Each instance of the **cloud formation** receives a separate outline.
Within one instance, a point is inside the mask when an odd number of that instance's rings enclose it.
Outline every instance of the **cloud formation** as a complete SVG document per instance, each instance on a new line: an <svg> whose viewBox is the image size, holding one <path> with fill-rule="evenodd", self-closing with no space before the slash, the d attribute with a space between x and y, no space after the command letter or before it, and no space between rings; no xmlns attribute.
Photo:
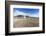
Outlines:
<svg viewBox="0 0 46 36"><path fill-rule="evenodd" d="M33 17L39 17L39 13L33 14L30 12L31 13L26 13L22 11L16 10L15 10L13 14L13 16L21 15Z"/></svg>

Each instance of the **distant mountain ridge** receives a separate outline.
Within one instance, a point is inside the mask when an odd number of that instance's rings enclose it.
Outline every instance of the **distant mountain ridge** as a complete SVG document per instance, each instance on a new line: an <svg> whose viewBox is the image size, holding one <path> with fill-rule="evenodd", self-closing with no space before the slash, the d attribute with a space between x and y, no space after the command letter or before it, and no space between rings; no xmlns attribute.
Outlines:
<svg viewBox="0 0 46 36"><path fill-rule="evenodd" d="M23 16L25 15L18 15L16 16L13 17L25 17ZM31 16L25 16L26 18L31 18ZM33 18L37 18L39 17L35 17Z"/></svg>
<svg viewBox="0 0 46 36"><path fill-rule="evenodd" d="M15 17L25 17L22 15L18 15Z"/></svg>

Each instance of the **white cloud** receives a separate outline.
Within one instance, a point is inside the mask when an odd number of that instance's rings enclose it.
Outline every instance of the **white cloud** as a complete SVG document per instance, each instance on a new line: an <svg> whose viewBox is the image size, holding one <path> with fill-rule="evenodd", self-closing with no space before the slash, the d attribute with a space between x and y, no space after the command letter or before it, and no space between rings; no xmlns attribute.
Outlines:
<svg viewBox="0 0 46 36"><path fill-rule="evenodd" d="M34 17L39 17L39 13L35 13L37 14L28 14L29 16Z"/></svg>
<svg viewBox="0 0 46 36"><path fill-rule="evenodd" d="M13 15L15 16L20 15L26 15L24 16L28 15L27 16L35 17L39 17L39 13L33 14L26 13L16 10Z"/></svg>
<svg viewBox="0 0 46 36"><path fill-rule="evenodd" d="M15 16L18 15L26 15L26 13L16 10L13 15Z"/></svg>

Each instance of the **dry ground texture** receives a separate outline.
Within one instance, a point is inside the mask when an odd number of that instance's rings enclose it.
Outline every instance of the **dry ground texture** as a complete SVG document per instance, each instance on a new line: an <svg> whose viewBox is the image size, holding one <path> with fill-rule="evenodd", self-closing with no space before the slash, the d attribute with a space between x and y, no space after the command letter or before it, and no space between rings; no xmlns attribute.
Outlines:
<svg viewBox="0 0 46 36"><path fill-rule="evenodd" d="M19 27L38 27L39 25L39 18L33 18L35 17L27 18L18 18L14 17L13 20L13 24L14 22L13 26L14 28Z"/></svg>

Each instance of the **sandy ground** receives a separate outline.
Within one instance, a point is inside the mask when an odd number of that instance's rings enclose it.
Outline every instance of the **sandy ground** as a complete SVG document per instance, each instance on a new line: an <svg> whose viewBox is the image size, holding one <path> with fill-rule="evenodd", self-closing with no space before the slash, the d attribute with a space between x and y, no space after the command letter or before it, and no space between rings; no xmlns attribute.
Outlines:
<svg viewBox="0 0 46 36"><path fill-rule="evenodd" d="M13 22L14 24L13 25L14 29L16 27L38 27L39 25L39 18L33 18L35 17L29 18L15 18L14 16Z"/></svg>

